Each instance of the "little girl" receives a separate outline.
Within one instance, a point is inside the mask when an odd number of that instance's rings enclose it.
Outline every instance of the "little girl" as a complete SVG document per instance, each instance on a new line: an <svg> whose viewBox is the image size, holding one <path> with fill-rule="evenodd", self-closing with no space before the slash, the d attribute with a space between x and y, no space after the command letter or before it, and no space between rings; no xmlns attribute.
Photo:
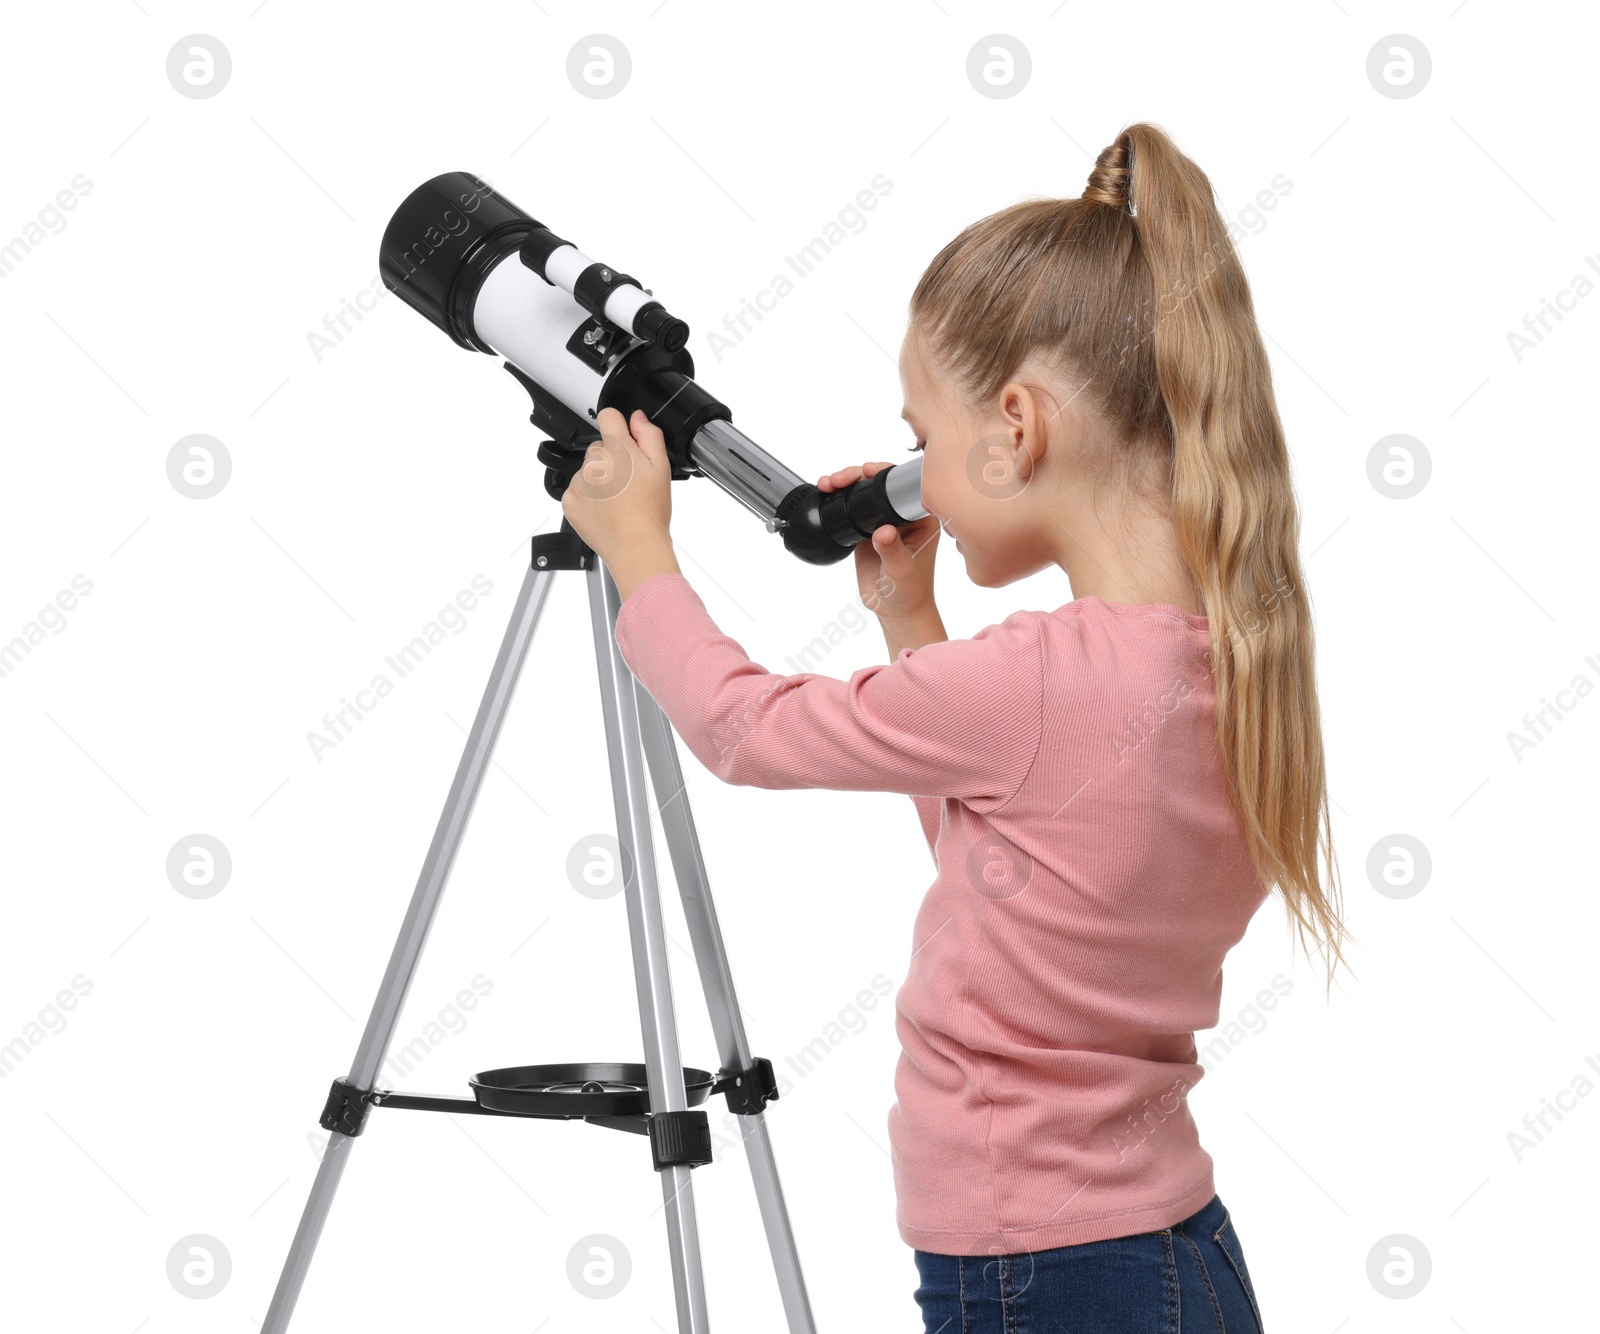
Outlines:
<svg viewBox="0 0 1600 1334"><path fill-rule="evenodd" d="M608 566L623 599L616 632L627 663L701 762L724 781L764 787L895 791L912 796L939 872L916 917L909 971L896 997L897 1101L888 1118L901 1238L913 1249L927 1334L1035 1330L1259 1332L1262 1322L1238 1234L1219 1196L1186 1097L1202 1076L1193 1034L1218 1022L1223 960L1275 884L1300 931L1321 943L1331 983L1343 939L1313 669L1313 632L1297 554L1298 521L1285 442L1248 287L1206 176L1154 125L1134 124L1100 154L1082 198L1026 200L969 226L935 257L913 292L900 364L906 417L924 451L923 521L879 529L855 551L860 593L881 621L891 662L836 678L768 673L718 628L677 566L669 534L669 468L662 434L643 415L602 411L593 456L606 476L632 475L620 494L575 477L562 502L568 520ZM964 640L949 640L933 599L933 566L941 528L978 584L997 588L1055 564L1075 596L1054 611L1020 611ZM877 462L819 479L840 488L887 465Z"/></svg>

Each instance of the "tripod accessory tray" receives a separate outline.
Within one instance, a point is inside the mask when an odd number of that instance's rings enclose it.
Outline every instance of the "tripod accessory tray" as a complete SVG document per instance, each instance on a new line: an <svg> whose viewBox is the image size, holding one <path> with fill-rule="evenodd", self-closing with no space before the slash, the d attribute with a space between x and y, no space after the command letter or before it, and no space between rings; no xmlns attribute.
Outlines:
<svg viewBox="0 0 1600 1334"><path fill-rule="evenodd" d="M468 1081L478 1104L489 1111L521 1115L563 1118L598 1116L644 1116L650 1109L646 1066L641 1063L564 1063L508 1067L479 1073ZM703 1103L717 1081L708 1071L687 1067L683 1071L686 1097L691 1107Z"/></svg>
<svg viewBox="0 0 1600 1334"><path fill-rule="evenodd" d="M709 1123L705 1111L688 1110L650 1114L647 1067L641 1063L562 1063L499 1068L478 1074L468 1082L481 1109L492 1113L533 1117L589 1120L593 1123L649 1135L654 1171L673 1166L697 1167L713 1161ZM693 1106L703 1102L716 1082L707 1070L683 1067L686 1100Z"/></svg>
<svg viewBox="0 0 1600 1334"><path fill-rule="evenodd" d="M522 1115L569 1117L646 1115L650 1109L646 1066L640 1063L566 1063L508 1067L479 1073L468 1081L479 1104L487 1110ZM687 1066L683 1072L687 1102L694 1107L718 1092L727 1095L730 1110L743 1115L758 1114L778 1093L771 1060L758 1056L747 1071L711 1073Z"/></svg>
<svg viewBox="0 0 1600 1334"><path fill-rule="evenodd" d="M709 1123L705 1111L650 1112L647 1068L643 1063L583 1062L506 1067L478 1073L468 1081L474 1100L375 1089L363 1091L346 1078L334 1080L319 1123L327 1130L353 1138L362 1134L370 1107L389 1106L410 1109L569 1120L577 1119L650 1137L655 1171L674 1165L700 1166L712 1161ZM697 1068L683 1067L685 1094L691 1110L720 1092L735 1115L756 1115L779 1096L771 1060L757 1056L748 1070L715 1074Z"/></svg>

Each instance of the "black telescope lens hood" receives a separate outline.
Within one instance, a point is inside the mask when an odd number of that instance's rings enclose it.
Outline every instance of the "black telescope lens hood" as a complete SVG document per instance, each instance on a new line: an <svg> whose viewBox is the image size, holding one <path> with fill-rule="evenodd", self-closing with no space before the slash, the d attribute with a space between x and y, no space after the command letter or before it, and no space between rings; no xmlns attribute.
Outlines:
<svg viewBox="0 0 1600 1334"><path fill-rule="evenodd" d="M515 251L529 232L542 225L472 173L456 171L436 176L411 192L394 213L383 235L378 271L386 287L444 331L459 345L492 354L493 350L477 339L470 320L474 300L488 270L509 251Z"/></svg>

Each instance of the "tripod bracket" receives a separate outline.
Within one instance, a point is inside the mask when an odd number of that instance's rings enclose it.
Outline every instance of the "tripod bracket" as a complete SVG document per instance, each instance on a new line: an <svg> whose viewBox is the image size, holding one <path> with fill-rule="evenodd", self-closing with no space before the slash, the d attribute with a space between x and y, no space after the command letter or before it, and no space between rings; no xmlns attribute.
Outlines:
<svg viewBox="0 0 1600 1334"><path fill-rule="evenodd" d="M531 540L531 565L535 570L587 570L595 567L595 554L564 518L557 532L536 535Z"/></svg>
<svg viewBox="0 0 1600 1334"><path fill-rule="evenodd" d="M333 1081L327 1102L320 1118L320 1123L324 1129L351 1137L359 1136L363 1131L370 1105L369 1092L358 1088L347 1078L341 1077Z"/></svg>
<svg viewBox="0 0 1600 1334"><path fill-rule="evenodd" d="M766 1103L779 1097L773 1066L769 1058L756 1057L752 1066L747 1070L732 1072L719 1072L720 1076L710 1092L725 1094L729 1110L740 1115L756 1115L762 1112Z"/></svg>

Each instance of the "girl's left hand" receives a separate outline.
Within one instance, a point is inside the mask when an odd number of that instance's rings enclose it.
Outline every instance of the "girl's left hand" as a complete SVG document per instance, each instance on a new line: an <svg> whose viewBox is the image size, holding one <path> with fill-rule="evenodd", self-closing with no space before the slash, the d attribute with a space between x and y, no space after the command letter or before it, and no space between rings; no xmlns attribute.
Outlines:
<svg viewBox="0 0 1600 1334"><path fill-rule="evenodd" d="M671 467L662 431L640 409L628 420L615 408L605 408L595 421L603 439L590 444L582 469L574 475L563 496L562 509L569 523L611 570L623 598L649 574L677 570L669 531Z"/></svg>

